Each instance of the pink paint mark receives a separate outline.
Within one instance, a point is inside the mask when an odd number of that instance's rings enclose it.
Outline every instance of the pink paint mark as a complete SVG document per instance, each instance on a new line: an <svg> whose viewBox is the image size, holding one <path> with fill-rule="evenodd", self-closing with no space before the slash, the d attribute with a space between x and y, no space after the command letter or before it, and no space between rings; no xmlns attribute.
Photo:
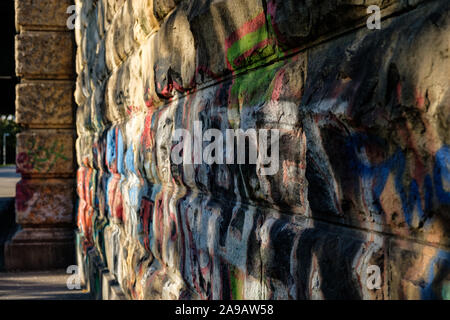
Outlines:
<svg viewBox="0 0 450 320"><path fill-rule="evenodd" d="M277 43L279 44L279 42L284 43L286 42L286 40L282 35L282 34L279 29L277 23L275 22L277 7L275 1L268 1L267 6L267 11L269 16L270 14L272 28L275 34L277 39Z"/></svg>
<svg viewBox="0 0 450 320"><path fill-rule="evenodd" d="M281 69L279 73L276 74L274 89L272 93L272 100L274 101L278 101L281 95L283 87L283 81L285 73L285 69Z"/></svg>
<svg viewBox="0 0 450 320"><path fill-rule="evenodd" d="M32 198L34 193L32 189L29 187L25 181L21 180L16 186L16 206L18 211L25 211L28 207L27 202Z"/></svg>
<svg viewBox="0 0 450 320"><path fill-rule="evenodd" d="M262 12L255 18L247 22L242 26L231 34L225 41L225 51L227 52L235 42L239 41L243 37L248 34L254 32L263 27L266 22L266 18L264 12ZM258 45L255 46L255 47L249 50L245 53L247 57L251 54L257 49ZM230 62L227 58L227 65L229 70L234 70ZM242 58L239 57L236 59L241 59L237 61L241 62Z"/></svg>
<svg viewBox="0 0 450 320"><path fill-rule="evenodd" d="M31 162L31 160L28 154L24 152L22 152L18 154L16 158L17 169L16 169L18 173L25 171L29 171L33 169L33 165Z"/></svg>
<svg viewBox="0 0 450 320"><path fill-rule="evenodd" d="M88 247L92 246L93 241L92 234L93 227L92 223L93 209L91 205L88 204L91 202L89 199L89 190L90 174L92 174L92 170L85 167L81 167L77 173L77 190L80 200L78 210L78 215L77 224L79 228L83 233L86 239L83 245L85 249Z"/></svg>
<svg viewBox="0 0 450 320"><path fill-rule="evenodd" d="M415 90L414 96L415 94L415 99L416 103L419 108L423 108L425 104L425 97L422 95L421 94L417 88Z"/></svg>
<svg viewBox="0 0 450 320"><path fill-rule="evenodd" d="M247 34L251 33L256 31L264 25L266 21L265 17L264 12L262 12L255 18L247 22L240 28L232 33L225 41L225 47L227 51L236 41L237 41L243 37Z"/></svg>
<svg viewBox="0 0 450 320"><path fill-rule="evenodd" d="M179 92L184 93L186 91L183 86L175 81L172 82L173 88Z"/></svg>
<svg viewBox="0 0 450 320"><path fill-rule="evenodd" d="M145 121L143 133L141 137L141 144L145 147L143 148L148 149L152 147L153 145L153 134L151 129L153 113L151 113L146 116Z"/></svg>
<svg viewBox="0 0 450 320"><path fill-rule="evenodd" d="M402 86L400 82L397 85L396 89L397 95L397 99L398 103L401 103L402 99Z"/></svg>
<svg viewBox="0 0 450 320"><path fill-rule="evenodd" d="M170 83L168 84L161 90L161 94L165 97L168 98L172 97L173 85L174 84ZM157 86L160 88L160 85Z"/></svg>
<svg viewBox="0 0 450 320"><path fill-rule="evenodd" d="M140 217L142 221L143 225L144 237L144 245L146 249L146 250L150 251L150 241L149 236L150 232L149 228L151 221L151 214L153 211L153 203L149 200L145 198L142 201L142 203L140 211Z"/></svg>

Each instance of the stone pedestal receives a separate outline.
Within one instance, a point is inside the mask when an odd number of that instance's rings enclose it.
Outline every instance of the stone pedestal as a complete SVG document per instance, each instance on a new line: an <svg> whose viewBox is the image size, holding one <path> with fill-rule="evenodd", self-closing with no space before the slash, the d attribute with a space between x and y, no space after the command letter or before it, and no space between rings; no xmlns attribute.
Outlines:
<svg viewBox="0 0 450 320"><path fill-rule="evenodd" d="M16 165L23 178L17 185L16 200L16 220L21 228L5 246L5 266L7 270L40 270L56 268L65 268L75 263L74 240L74 218L75 182L74 178L75 160L74 103L73 99L74 83L74 34L66 26L68 6L74 3L70 0L44 0L40 1L24 0L15 0L17 34L16 39L16 75L22 79L16 90L16 120L26 129L18 135Z"/></svg>
<svg viewBox="0 0 450 320"><path fill-rule="evenodd" d="M74 262L74 254L73 233L71 229L67 228L59 228L52 227L48 228L25 228L17 232L14 236L11 242L8 243L5 249L5 266L7 270L42 270L62 268L66 268Z"/></svg>

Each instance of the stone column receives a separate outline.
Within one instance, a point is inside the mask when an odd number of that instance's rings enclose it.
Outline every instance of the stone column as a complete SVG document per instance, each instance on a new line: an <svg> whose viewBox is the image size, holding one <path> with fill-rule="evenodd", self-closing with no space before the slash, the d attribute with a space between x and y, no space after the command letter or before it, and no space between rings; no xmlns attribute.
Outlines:
<svg viewBox="0 0 450 320"><path fill-rule="evenodd" d="M22 227L5 247L5 265L8 270L34 270L66 267L74 262L73 228L74 222L75 161L74 103L73 99L74 83L74 36L72 31L67 28L66 23L69 16L66 12L74 0L15 0L16 18L16 73L21 80L16 89L16 120L25 129L18 135L17 148L17 167L23 178L17 185L16 204L16 221Z"/></svg>

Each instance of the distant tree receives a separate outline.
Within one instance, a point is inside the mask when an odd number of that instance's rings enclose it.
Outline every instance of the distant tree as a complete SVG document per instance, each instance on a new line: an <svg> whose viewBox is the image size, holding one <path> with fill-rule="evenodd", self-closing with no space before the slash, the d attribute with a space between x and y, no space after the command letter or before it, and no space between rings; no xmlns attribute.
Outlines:
<svg viewBox="0 0 450 320"><path fill-rule="evenodd" d="M14 115L2 115L0 118L0 146L1 144L0 153L1 157L0 160L0 164L3 164L3 135L8 132L9 136L6 139L6 146L7 164L11 164L15 163L16 151L16 134L20 132L20 126L15 123Z"/></svg>

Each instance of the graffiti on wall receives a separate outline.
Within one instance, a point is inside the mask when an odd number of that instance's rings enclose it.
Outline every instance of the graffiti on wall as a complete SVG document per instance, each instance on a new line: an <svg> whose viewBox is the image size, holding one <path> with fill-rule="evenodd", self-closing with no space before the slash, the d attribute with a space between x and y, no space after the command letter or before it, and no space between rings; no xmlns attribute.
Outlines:
<svg viewBox="0 0 450 320"><path fill-rule="evenodd" d="M307 14L312 24L320 20L320 14L327 15L307 6L298 12L278 1L267 1L264 9L250 15L252 9L231 1L247 15L245 21L230 7L227 12L237 19L230 24L216 18L207 39L223 39L207 49L201 47L202 27L181 28L196 45L183 51L209 52L191 66L189 58L173 48L170 58L146 49L161 46L159 36L149 37L119 65L107 83L93 88L111 98L88 107L111 121L109 125L92 124L88 127L102 130L81 134L93 143L82 141L79 153L92 155L82 160L78 173L78 223L85 258L88 250L96 249L128 297L136 299L164 298L169 299L389 299L414 295L423 299L448 297L449 256L447 251L449 226L448 211L450 202L449 141L439 121L428 121L430 110L444 111L447 101L442 93L432 96L433 84L425 82L430 94L408 105L401 93L408 88L418 98L420 76L410 76L406 61L414 60L414 50L396 50L414 37L416 44L425 38L421 30L405 30L406 19L427 20L432 12L443 10L430 4L426 12L416 11L413 17L399 16L378 33L353 32L300 52L291 43L319 35L300 23L290 34L287 30L293 16ZM178 143L174 136L178 128L193 134L196 122L200 122L204 130L213 129L225 134L229 129L277 129L280 134L280 166L277 174L262 176L253 163L174 162L170 155ZM195 10L195 19L227 11L179 7L161 26L160 33L180 21L192 24L191 10ZM409 113L427 123L425 133L416 133ZM449 64L440 60L427 67L440 79L440 72L431 65ZM398 77L392 76L392 60L399 65ZM386 131L383 127L393 123L398 130ZM396 244L397 239L405 239L410 247ZM432 100L433 108L425 109L426 99ZM210 79L197 85L199 75ZM174 41L167 32L166 47ZM443 37L443 32L435 29L436 38ZM379 52L394 52L387 58ZM101 115L88 121L102 121ZM207 147L207 141L199 141L201 147ZM361 67L361 62L375 67Z"/></svg>

